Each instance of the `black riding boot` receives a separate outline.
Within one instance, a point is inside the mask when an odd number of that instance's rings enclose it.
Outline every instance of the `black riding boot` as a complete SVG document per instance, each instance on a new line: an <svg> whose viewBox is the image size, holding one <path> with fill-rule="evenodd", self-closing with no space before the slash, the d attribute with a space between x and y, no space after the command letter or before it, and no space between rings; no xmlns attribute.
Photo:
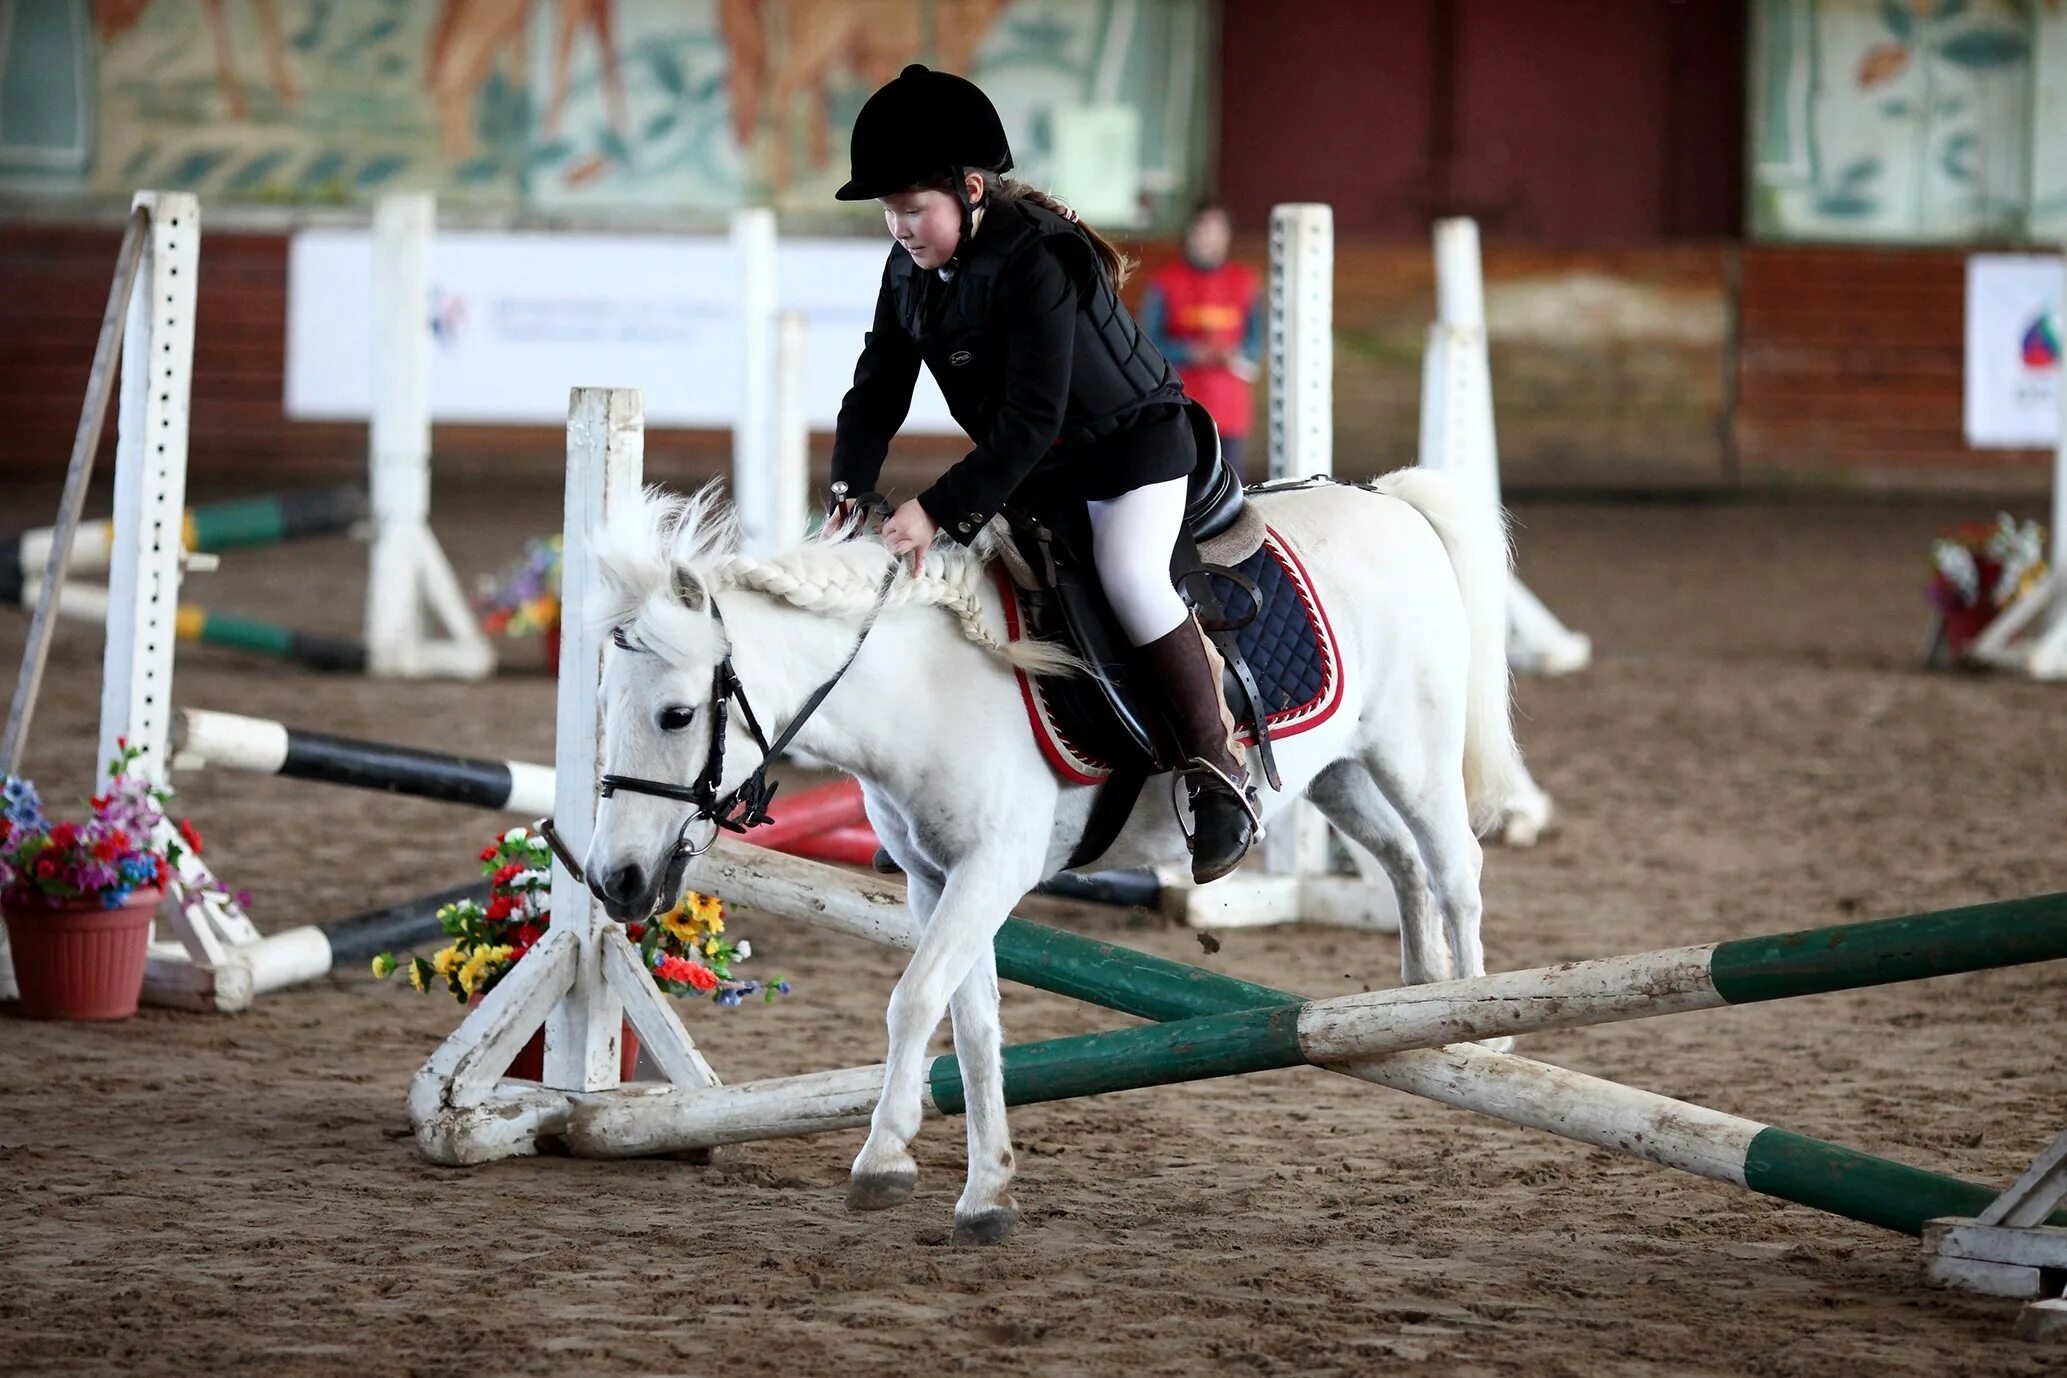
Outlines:
<svg viewBox="0 0 2067 1378"><path fill-rule="evenodd" d="M1245 756L1234 744L1235 723L1223 697L1223 661L1191 615L1176 628L1140 649L1164 688L1179 748L1187 759L1182 769L1193 813L1192 860L1194 881L1203 884L1227 874L1242 861L1258 829L1254 792L1249 788Z"/></svg>

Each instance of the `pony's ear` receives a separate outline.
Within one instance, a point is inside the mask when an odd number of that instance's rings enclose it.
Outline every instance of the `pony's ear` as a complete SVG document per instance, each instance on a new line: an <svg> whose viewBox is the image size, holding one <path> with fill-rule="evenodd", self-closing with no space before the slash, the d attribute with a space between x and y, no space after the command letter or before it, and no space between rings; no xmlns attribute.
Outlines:
<svg viewBox="0 0 2067 1378"><path fill-rule="evenodd" d="M671 565L671 589L676 599L683 607L692 612L702 612L709 603L709 594L702 581L692 572L679 564Z"/></svg>

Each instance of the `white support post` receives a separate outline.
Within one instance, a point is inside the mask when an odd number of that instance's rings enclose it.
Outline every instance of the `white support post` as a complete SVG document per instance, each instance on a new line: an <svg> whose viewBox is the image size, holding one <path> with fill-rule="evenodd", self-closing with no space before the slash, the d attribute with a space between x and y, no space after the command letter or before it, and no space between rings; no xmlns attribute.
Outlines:
<svg viewBox="0 0 2067 1378"><path fill-rule="evenodd" d="M554 818L561 836L574 856L585 855L593 829L601 755L602 718L598 694L604 641L578 610L591 601L590 587L597 574L586 550L586 537L602 526L612 495L636 495L643 476L642 406L638 392L626 389L576 388L570 398L564 532L569 545L562 566L562 643L556 719ZM622 1005L605 980L598 940L609 922L589 889L556 859L551 880L551 929L569 931L577 941L579 957L572 987L546 1020L545 1084L563 1090L601 1090L618 1084Z"/></svg>
<svg viewBox="0 0 2067 1378"><path fill-rule="evenodd" d="M162 783L168 775L176 617L184 559L182 532L200 233L199 201L188 193L141 192L133 203L149 212L149 230L127 312L121 371L114 513L97 763L103 770L125 741L144 750L137 771ZM199 858L183 847L178 876L158 915L177 935L179 943L154 943L143 994L152 1003L235 1009L250 1003L250 970L234 959L233 948L260 935ZM169 823L160 841L172 840Z"/></svg>
<svg viewBox="0 0 2067 1378"><path fill-rule="evenodd" d="M805 359L808 319L801 311L784 311L779 315L776 332L776 361L773 412L775 431L773 479L771 485L772 539L775 550L785 549L803 537L809 508L809 425L805 394Z"/></svg>
<svg viewBox="0 0 2067 1378"><path fill-rule="evenodd" d="M730 237L735 258L738 312L736 329L741 361L741 390L735 423L732 483L743 553L763 557L777 550L783 515L778 507L777 400L776 318L778 309L776 216L769 208L748 208L733 214Z"/></svg>
<svg viewBox="0 0 2067 1378"><path fill-rule="evenodd" d="M629 1018L649 1056L673 1084L696 1090L719 1082L621 930L609 920L584 884L556 859L552 873L550 926L545 939L506 976L419 1071L409 1092L412 1119L422 1151L435 1162L466 1164L537 1151L539 1136L560 1132L577 1101L630 1092L619 1091L621 1029ZM556 721L555 825L572 854L585 853L595 823L602 726L599 694L604 642L582 610L597 577L589 542L614 503L637 500L642 477L643 430L640 394L632 389L575 388L570 398L562 595L563 641ZM542 1024L545 1046L543 1085L503 1078L512 1054Z"/></svg>
<svg viewBox="0 0 2067 1378"><path fill-rule="evenodd" d="M1478 229L1471 218L1454 218L1437 221L1434 230L1438 307L1425 358L1419 467L1451 473L1461 482L1475 487L1495 512L1501 504ZM1582 669L1591 662L1591 640L1569 630L1516 578L1510 582L1508 648L1510 662L1519 672L1562 674Z"/></svg>
<svg viewBox="0 0 2067 1378"><path fill-rule="evenodd" d="M1271 480L1299 480L1332 474L1332 293L1334 256L1332 208L1322 203L1277 205L1271 214L1267 346L1269 376L1268 473ZM1197 927L1261 926L1301 921L1390 931L1397 928L1397 905L1390 884L1377 874L1336 875L1333 832L1316 808L1302 798L1272 824L1256 851L1258 863L1204 887L1193 886L1185 866L1157 867L1164 911Z"/></svg>
<svg viewBox="0 0 2067 1378"><path fill-rule="evenodd" d="M366 626L369 671L379 677L480 679L494 672L494 649L475 621L461 586L429 526L431 448L428 310L435 202L430 193L412 192L382 196L374 215L374 276L373 397L369 439L372 522Z"/></svg>
<svg viewBox="0 0 2067 1378"><path fill-rule="evenodd" d="M1270 220L1269 321L1267 344L1269 376L1268 473L1271 479L1300 479L1332 474L1332 291L1334 256L1332 208L1324 204L1299 203L1274 206Z"/></svg>

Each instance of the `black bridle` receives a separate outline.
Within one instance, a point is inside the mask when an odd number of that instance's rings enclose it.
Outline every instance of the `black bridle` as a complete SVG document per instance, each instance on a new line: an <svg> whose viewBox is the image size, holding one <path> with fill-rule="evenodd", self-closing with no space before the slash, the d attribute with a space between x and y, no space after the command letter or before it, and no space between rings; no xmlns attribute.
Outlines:
<svg viewBox="0 0 2067 1378"><path fill-rule="evenodd" d="M722 830L742 834L773 819L768 809L780 785L766 778L769 767L815 713L855 661L890 597L903 558L894 553L852 649L833 674L820 684L772 743L767 739L734 666L729 649L714 668L711 698L711 743L702 772L688 785L614 773L600 777L600 796L607 799L619 792L643 794L689 804L693 811L682 827L663 869L671 872L708 850ZM741 785L720 795L717 788L723 779L730 705L735 703L762 757ZM854 499L864 515L888 513L888 501L873 493ZM689 830L700 822L712 825L709 836L699 845L688 842ZM636 650L619 627L612 638L621 649ZM563 862L578 879L581 873L548 833ZM714 595L709 598L712 616L722 630L724 621Z"/></svg>

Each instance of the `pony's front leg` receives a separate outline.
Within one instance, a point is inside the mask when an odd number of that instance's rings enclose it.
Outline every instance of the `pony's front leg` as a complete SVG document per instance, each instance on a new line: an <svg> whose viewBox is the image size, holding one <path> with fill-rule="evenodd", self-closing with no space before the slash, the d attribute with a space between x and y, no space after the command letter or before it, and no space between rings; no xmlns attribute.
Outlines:
<svg viewBox="0 0 2067 1378"><path fill-rule="evenodd" d="M886 1019L888 1040L883 1091L872 1117L870 1134L854 1164L846 1203L854 1210L883 1209L909 1198L916 1184L917 1166L907 1149L923 1119L921 1091L928 1039L945 1013L949 996L970 974L1026 885L1014 889L993 867L974 861L955 867L947 877L931 921L890 998Z"/></svg>
<svg viewBox="0 0 2067 1378"><path fill-rule="evenodd" d="M965 1107L968 1164L965 1190L955 1209L954 1242L984 1244L1001 1242L1016 1222L1019 1210L1009 1188L1016 1169L1004 1101L1000 1007L994 948L986 944L974 967L957 988L950 1002L956 1054Z"/></svg>

